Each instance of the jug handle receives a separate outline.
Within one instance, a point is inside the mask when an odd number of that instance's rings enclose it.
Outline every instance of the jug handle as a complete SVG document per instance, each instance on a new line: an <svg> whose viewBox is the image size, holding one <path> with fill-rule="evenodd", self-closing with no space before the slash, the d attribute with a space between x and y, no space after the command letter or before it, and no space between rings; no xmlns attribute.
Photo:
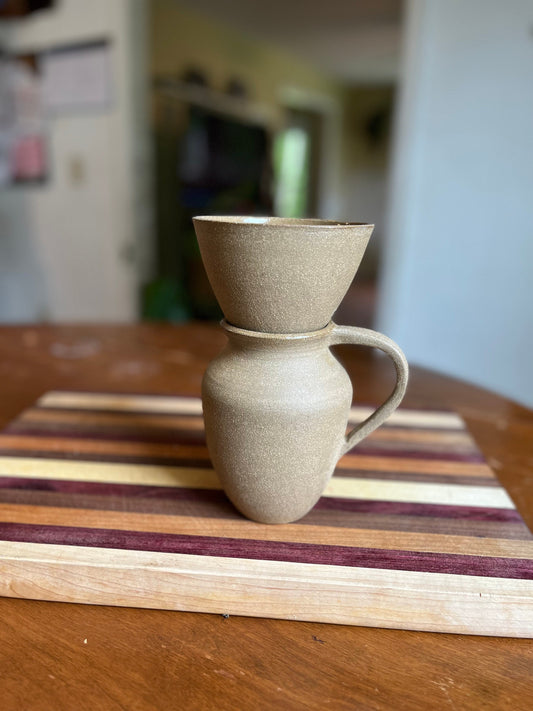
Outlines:
<svg viewBox="0 0 533 711"><path fill-rule="evenodd" d="M349 326L340 326L335 324L330 336L330 345L347 344L368 346L377 348L387 354L392 360L395 366L397 379L394 389L389 398L366 419L354 427L346 436L339 456L344 455L385 421L399 405L402 400L406 390L408 379L408 363L403 353L397 344L385 335L369 329Z"/></svg>

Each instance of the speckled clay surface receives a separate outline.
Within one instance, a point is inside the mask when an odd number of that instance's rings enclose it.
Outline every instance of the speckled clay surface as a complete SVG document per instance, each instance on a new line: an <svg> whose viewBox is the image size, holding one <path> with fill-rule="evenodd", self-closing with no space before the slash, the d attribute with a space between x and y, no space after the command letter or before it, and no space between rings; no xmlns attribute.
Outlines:
<svg viewBox="0 0 533 711"><path fill-rule="evenodd" d="M194 224L204 265L211 285L228 322L248 330L275 333L297 333L317 330L327 325L338 307L355 275L373 230L373 224L350 224L328 221L275 218L225 217L194 217Z"/></svg>
<svg viewBox="0 0 533 711"><path fill-rule="evenodd" d="M297 520L313 507L322 494L339 457L384 421L400 403L406 388L408 368L405 358L397 345L381 334L365 329L330 324L315 332L295 334L277 334L248 331L223 323L229 342L221 354L209 365L203 380L202 395L207 444L215 468L230 499L243 514L254 520L267 523L283 523ZM357 426L346 438L345 434L352 397L352 386L347 373L330 351L330 346L340 343L362 344L380 348L393 359L398 377L394 393L368 420Z"/></svg>

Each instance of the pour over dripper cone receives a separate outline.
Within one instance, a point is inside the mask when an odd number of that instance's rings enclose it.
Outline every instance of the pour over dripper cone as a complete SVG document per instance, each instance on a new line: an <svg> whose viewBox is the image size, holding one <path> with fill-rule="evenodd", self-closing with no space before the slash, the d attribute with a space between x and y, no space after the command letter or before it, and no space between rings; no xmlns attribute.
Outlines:
<svg viewBox="0 0 533 711"><path fill-rule="evenodd" d="M194 225L203 261L211 286L228 322L240 328L270 333L303 333L321 329L328 324L347 291L358 269L373 230L374 225L303 219L203 216L194 218Z"/></svg>

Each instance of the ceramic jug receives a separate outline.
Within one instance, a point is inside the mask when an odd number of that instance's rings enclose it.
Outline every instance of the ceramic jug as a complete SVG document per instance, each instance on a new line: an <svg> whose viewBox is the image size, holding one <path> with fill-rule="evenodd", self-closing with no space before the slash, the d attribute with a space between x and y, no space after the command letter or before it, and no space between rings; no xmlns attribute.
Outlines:
<svg viewBox="0 0 533 711"><path fill-rule="evenodd" d="M228 322L247 330L276 333L296 333L319 330L328 324L354 278L373 230L373 225L308 219L204 216L193 219L203 262L214 293Z"/></svg>
<svg viewBox="0 0 533 711"><path fill-rule="evenodd" d="M395 343L383 335L367 329L329 324L320 330L295 334L264 333L242 329L223 322L229 342L221 354L210 363L203 380L202 395L207 445L216 471L229 498L245 516L262 523L284 523L294 521L305 515L320 498L339 458L381 424L399 404L406 390L408 367L404 355ZM352 398L352 386L348 374L330 350L330 346L342 343L372 346L382 350L393 359L397 375L396 387L388 399L366 420L345 435Z"/></svg>

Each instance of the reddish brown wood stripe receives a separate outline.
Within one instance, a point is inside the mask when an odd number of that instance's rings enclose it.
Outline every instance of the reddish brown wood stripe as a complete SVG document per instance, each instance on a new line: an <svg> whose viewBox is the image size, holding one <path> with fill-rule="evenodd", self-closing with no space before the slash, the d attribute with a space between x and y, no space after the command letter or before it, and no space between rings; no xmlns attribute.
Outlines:
<svg viewBox="0 0 533 711"><path fill-rule="evenodd" d="M445 554L338 546L202 536L193 536L107 529L78 528L66 526L39 526L28 524L0 523L0 540L47 544L149 551L164 553L175 553L204 556L277 561L339 566L372 568L518 579L533 579L533 561L525 559L482 557L457 554Z"/></svg>
<svg viewBox="0 0 533 711"><path fill-rule="evenodd" d="M343 456L339 461L339 467L357 470L399 472L412 472L468 476L494 477L493 472L485 462L478 463L436 460L421 460L417 458L394 458L378 456L369 457L358 452L357 449Z"/></svg>

